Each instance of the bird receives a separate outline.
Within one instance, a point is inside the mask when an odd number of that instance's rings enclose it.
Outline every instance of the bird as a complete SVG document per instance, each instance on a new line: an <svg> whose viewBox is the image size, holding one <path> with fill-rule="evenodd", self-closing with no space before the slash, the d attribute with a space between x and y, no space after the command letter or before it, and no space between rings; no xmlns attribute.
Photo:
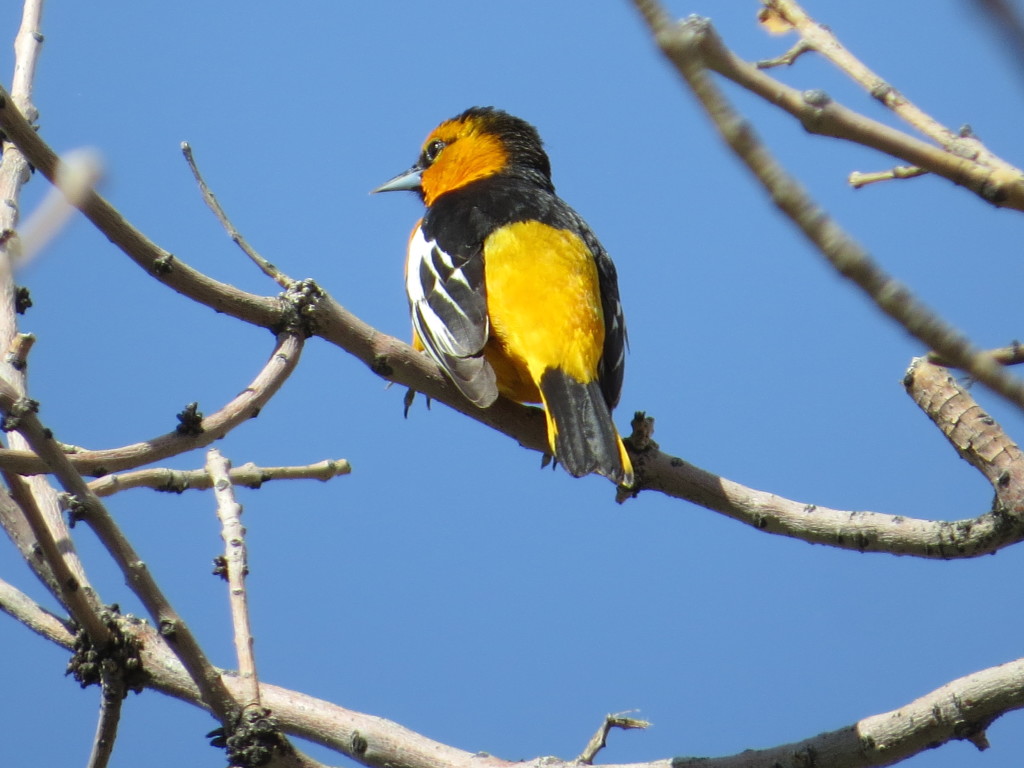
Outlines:
<svg viewBox="0 0 1024 768"><path fill-rule="evenodd" d="M614 262L582 217L555 193L549 159L535 126L495 107L473 107L437 126L427 137L413 166L372 191L414 191L426 206L409 239L404 280L413 328L413 346L434 360L466 398L480 408L490 407L500 395L520 403L541 403L544 408L550 453L575 477L597 473L628 489L635 483L632 462L611 417L622 389L627 336Z"/></svg>

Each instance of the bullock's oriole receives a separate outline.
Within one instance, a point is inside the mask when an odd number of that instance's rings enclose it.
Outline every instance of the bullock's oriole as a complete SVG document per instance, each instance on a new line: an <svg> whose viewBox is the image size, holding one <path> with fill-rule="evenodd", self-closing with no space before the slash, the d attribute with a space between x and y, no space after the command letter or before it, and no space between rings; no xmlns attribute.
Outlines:
<svg viewBox="0 0 1024 768"><path fill-rule="evenodd" d="M494 107L475 107L441 124L427 138L415 165L374 191L410 190L419 193L427 209L410 237L406 267L406 288L412 316L413 344L434 359L469 400L485 409L501 394L518 402L544 403L550 450L574 477L596 472L628 487L633 484L633 467L609 413L619 399L623 379L626 333L613 262L583 219L554 193L548 158L535 127Z"/></svg>

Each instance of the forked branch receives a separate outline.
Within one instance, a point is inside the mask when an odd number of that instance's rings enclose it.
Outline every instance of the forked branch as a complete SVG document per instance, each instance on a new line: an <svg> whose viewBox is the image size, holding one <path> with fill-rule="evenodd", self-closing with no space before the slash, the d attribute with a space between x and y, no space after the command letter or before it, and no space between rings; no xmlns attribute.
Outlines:
<svg viewBox="0 0 1024 768"><path fill-rule="evenodd" d="M954 156L965 158L982 168L995 172L1009 183L1019 185L1024 182L1024 173L987 149L984 144L969 132L959 131L955 132L942 124L912 102L902 93L869 68L841 43L830 28L813 20L795 0L765 0L765 6L790 25L800 35L801 43L824 56L861 86L872 96L911 126Z"/></svg>
<svg viewBox="0 0 1024 768"><path fill-rule="evenodd" d="M59 447L49 430L43 427L35 413L38 405L23 397L6 381L0 380L0 408L7 420L8 427L17 429L34 451L46 464L72 499L72 516L90 526L120 568L128 584L146 607L165 642L172 647L203 696L204 701L222 722L234 722L237 716L237 706L225 687L218 671L213 668L192 632L174 609L139 555L99 499L89 489L86 483Z"/></svg>

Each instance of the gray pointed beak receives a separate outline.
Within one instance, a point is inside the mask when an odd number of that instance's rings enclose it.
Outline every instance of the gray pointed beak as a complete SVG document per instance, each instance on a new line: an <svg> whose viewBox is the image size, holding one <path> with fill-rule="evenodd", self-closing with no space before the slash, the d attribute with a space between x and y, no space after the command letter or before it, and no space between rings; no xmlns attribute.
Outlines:
<svg viewBox="0 0 1024 768"><path fill-rule="evenodd" d="M391 191L421 191L421 179L422 169L418 164L388 181L384 184L372 190L370 194Z"/></svg>

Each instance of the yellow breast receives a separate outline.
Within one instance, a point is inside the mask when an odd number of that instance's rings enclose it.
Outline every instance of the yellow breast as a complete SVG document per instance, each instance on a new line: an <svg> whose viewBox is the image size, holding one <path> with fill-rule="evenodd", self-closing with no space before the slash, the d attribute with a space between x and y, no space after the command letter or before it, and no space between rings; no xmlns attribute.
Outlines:
<svg viewBox="0 0 1024 768"><path fill-rule="evenodd" d="M534 221L526 221L499 228L484 243L485 277L492 338L484 354L495 370L502 394L522 402L539 402L536 383L545 370L558 367L579 382L595 380L604 342L604 325L597 268L592 254L578 235Z"/></svg>

